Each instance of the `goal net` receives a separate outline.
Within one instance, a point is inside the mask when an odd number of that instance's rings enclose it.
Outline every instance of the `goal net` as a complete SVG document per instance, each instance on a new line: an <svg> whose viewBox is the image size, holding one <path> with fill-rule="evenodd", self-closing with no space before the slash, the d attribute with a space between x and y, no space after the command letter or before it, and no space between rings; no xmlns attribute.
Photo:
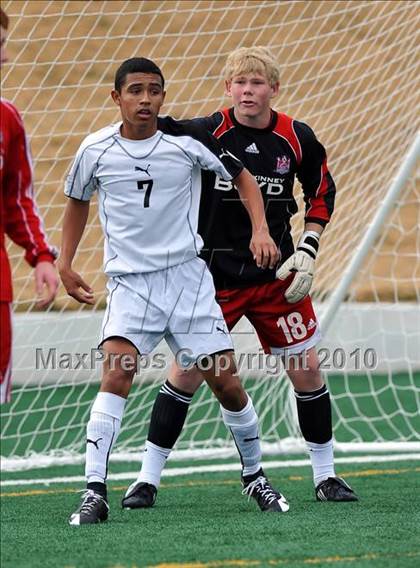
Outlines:
<svg viewBox="0 0 420 568"><path fill-rule="evenodd" d="M23 114L33 153L37 202L51 243L59 247L64 208L63 179L83 137L119 118L110 96L115 71L122 60L139 54L159 63L168 82L164 113L179 118L205 115L228 104L223 92L222 68L228 53L239 46L268 45L281 64L281 89L273 107L310 124L327 149L330 167L338 188L336 210L322 241L312 295L325 332L320 354L333 401L337 448L420 448L419 405L420 369L419 255L420 189L413 145L418 127L420 78L419 47L420 12L416 1L158 1L4 1L3 7L10 17L8 47L10 63L2 69L2 96L14 102ZM95 291L95 307L78 306L61 287L55 304L46 312L36 311L32 277L19 248L9 244L14 284L14 351L12 403L2 406L2 467L8 469L83 459L85 427L101 373L95 351L105 300L105 281L102 271L102 236L95 204L74 266ZM233 333L242 379L258 410L266 453L302 450L289 383L278 363L259 356L259 344L251 327L243 320ZM144 443L153 401L172 361L167 348L160 344L158 362L149 359L133 385L114 459L138 458ZM227 455L235 451L220 417L218 405L204 385L195 395L176 455L180 457ZM301 208L292 225L295 238L301 231L303 205L298 184L295 192ZM387 206L388 190L398 181L398 187Z"/></svg>

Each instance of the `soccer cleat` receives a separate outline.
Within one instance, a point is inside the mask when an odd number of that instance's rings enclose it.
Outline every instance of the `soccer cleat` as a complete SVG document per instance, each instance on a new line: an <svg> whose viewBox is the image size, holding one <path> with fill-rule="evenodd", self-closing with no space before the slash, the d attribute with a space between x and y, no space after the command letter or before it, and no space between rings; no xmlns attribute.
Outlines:
<svg viewBox="0 0 420 568"><path fill-rule="evenodd" d="M125 495L122 500L122 508L128 509L147 508L153 507L155 503L157 494L157 489L154 485L144 482L138 482L136 481L128 487Z"/></svg>
<svg viewBox="0 0 420 568"><path fill-rule="evenodd" d="M347 483L341 477L330 477L318 484L315 490L317 501L336 501L334 502L358 501L358 497Z"/></svg>
<svg viewBox="0 0 420 568"><path fill-rule="evenodd" d="M248 495L248 501L252 497L256 500L259 506L262 511L285 512L289 511L289 505L286 499L283 495L273 488L268 480L265 476L263 470L256 473L257 477L249 481L242 477L242 481L244 488L242 492L243 495Z"/></svg>
<svg viewBox="0 0 420 568"><path fill-rule="evenodd" d="M69 517L69 524L71 525L94 524L106 521L108 517L109 507L106 498L92 490L90 489L83 492L81 504L78 509Z"/></svg>

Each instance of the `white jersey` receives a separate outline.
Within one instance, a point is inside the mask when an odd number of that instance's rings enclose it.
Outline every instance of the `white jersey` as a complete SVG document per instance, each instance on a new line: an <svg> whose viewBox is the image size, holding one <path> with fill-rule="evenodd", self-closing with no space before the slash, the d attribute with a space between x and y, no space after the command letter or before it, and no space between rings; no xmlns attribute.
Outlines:
<svg viewBox="0 0 420 568"><path fill-rule="evenodd" d="M150 138L143 140L132 140L122 137L120 133L121 123L110 126L88 136L80 147L65 183L65 194L69 197L85 201L90 200L94 192L98 190L99 214L105 236L104 251L104 272L110 276L157 271L185 262L197 256L204 243L197 233L199 206L201 190L201 169L211 170L225 180L230 180L238 175L243 168L241 162L224 150L218 140L189 121L177 121L169 117L161 117L159 121L159 130Z"/></svg>

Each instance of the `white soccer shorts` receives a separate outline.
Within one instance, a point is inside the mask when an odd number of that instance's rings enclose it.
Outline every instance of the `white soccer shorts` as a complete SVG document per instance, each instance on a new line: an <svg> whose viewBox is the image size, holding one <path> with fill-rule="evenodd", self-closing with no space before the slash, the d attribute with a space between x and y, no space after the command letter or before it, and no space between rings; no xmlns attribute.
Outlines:
<svg viewBox="0 0 420 568"><path fill-rule="evenodd" d="M181 362L187 365L194 362L200 355L211 355L221 351L233 349L232 341L223 317L221 309L215 299L215 290L212 277L204 261L198 257L168 269L145 273L124 275L110 278L107 286L108 290L107 308L104 316L100 344L109 338L116 336L129 340L137 349L141 355L148 355L164 338L175 356L182 350Z"/></svg>

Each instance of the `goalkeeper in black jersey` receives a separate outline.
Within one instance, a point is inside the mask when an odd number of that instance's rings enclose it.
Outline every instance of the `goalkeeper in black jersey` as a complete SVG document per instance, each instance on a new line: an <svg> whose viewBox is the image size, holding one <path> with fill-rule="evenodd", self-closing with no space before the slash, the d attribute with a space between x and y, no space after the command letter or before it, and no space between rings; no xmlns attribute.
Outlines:
<svg viewBox="0 0 420 568"><path fill-rule="evenodd" d="M265 47L238 48L228 57L225 69L226 92L231 98L233 106L215 113L209 117L195 119L196 126L208 130L221 140L224 148L239 158L258 181L265 204L270 233L281 253L278 270L258 268L248 247L252 225L233 185L208 172L203 172L203 188L200 209L199 231L204 241L203 256L212 272L220 305L229 330L245 315L254 327L265 352L281 356L295 391L299 424L311 458L316 498L321 501L356 501L356 495L344 480L336 476L334 469L331 409L330 396L319 369L319 360L315 347L320 340L320 331L309 294L321 235L333 212L335 195L335 184L328 169L325 150L309 126L271 108L270 101L279 91L279 69L272 55ZM186 371L173 365L169 379L162 387L155 401L141 472L127 492L123 505L133 508L149 507L154 504L162 470L169 454L182 429L193 394L204 380L197 366ZM305 224L303 233L295 249L291 235L290 219L298 210L293 194L295 177L299 180L303 190L305 206ZM264 478L259 471L248 472L244 491L255 496L264 492ZM224 416L225 424L229 425L229 417Z"/></svg>

